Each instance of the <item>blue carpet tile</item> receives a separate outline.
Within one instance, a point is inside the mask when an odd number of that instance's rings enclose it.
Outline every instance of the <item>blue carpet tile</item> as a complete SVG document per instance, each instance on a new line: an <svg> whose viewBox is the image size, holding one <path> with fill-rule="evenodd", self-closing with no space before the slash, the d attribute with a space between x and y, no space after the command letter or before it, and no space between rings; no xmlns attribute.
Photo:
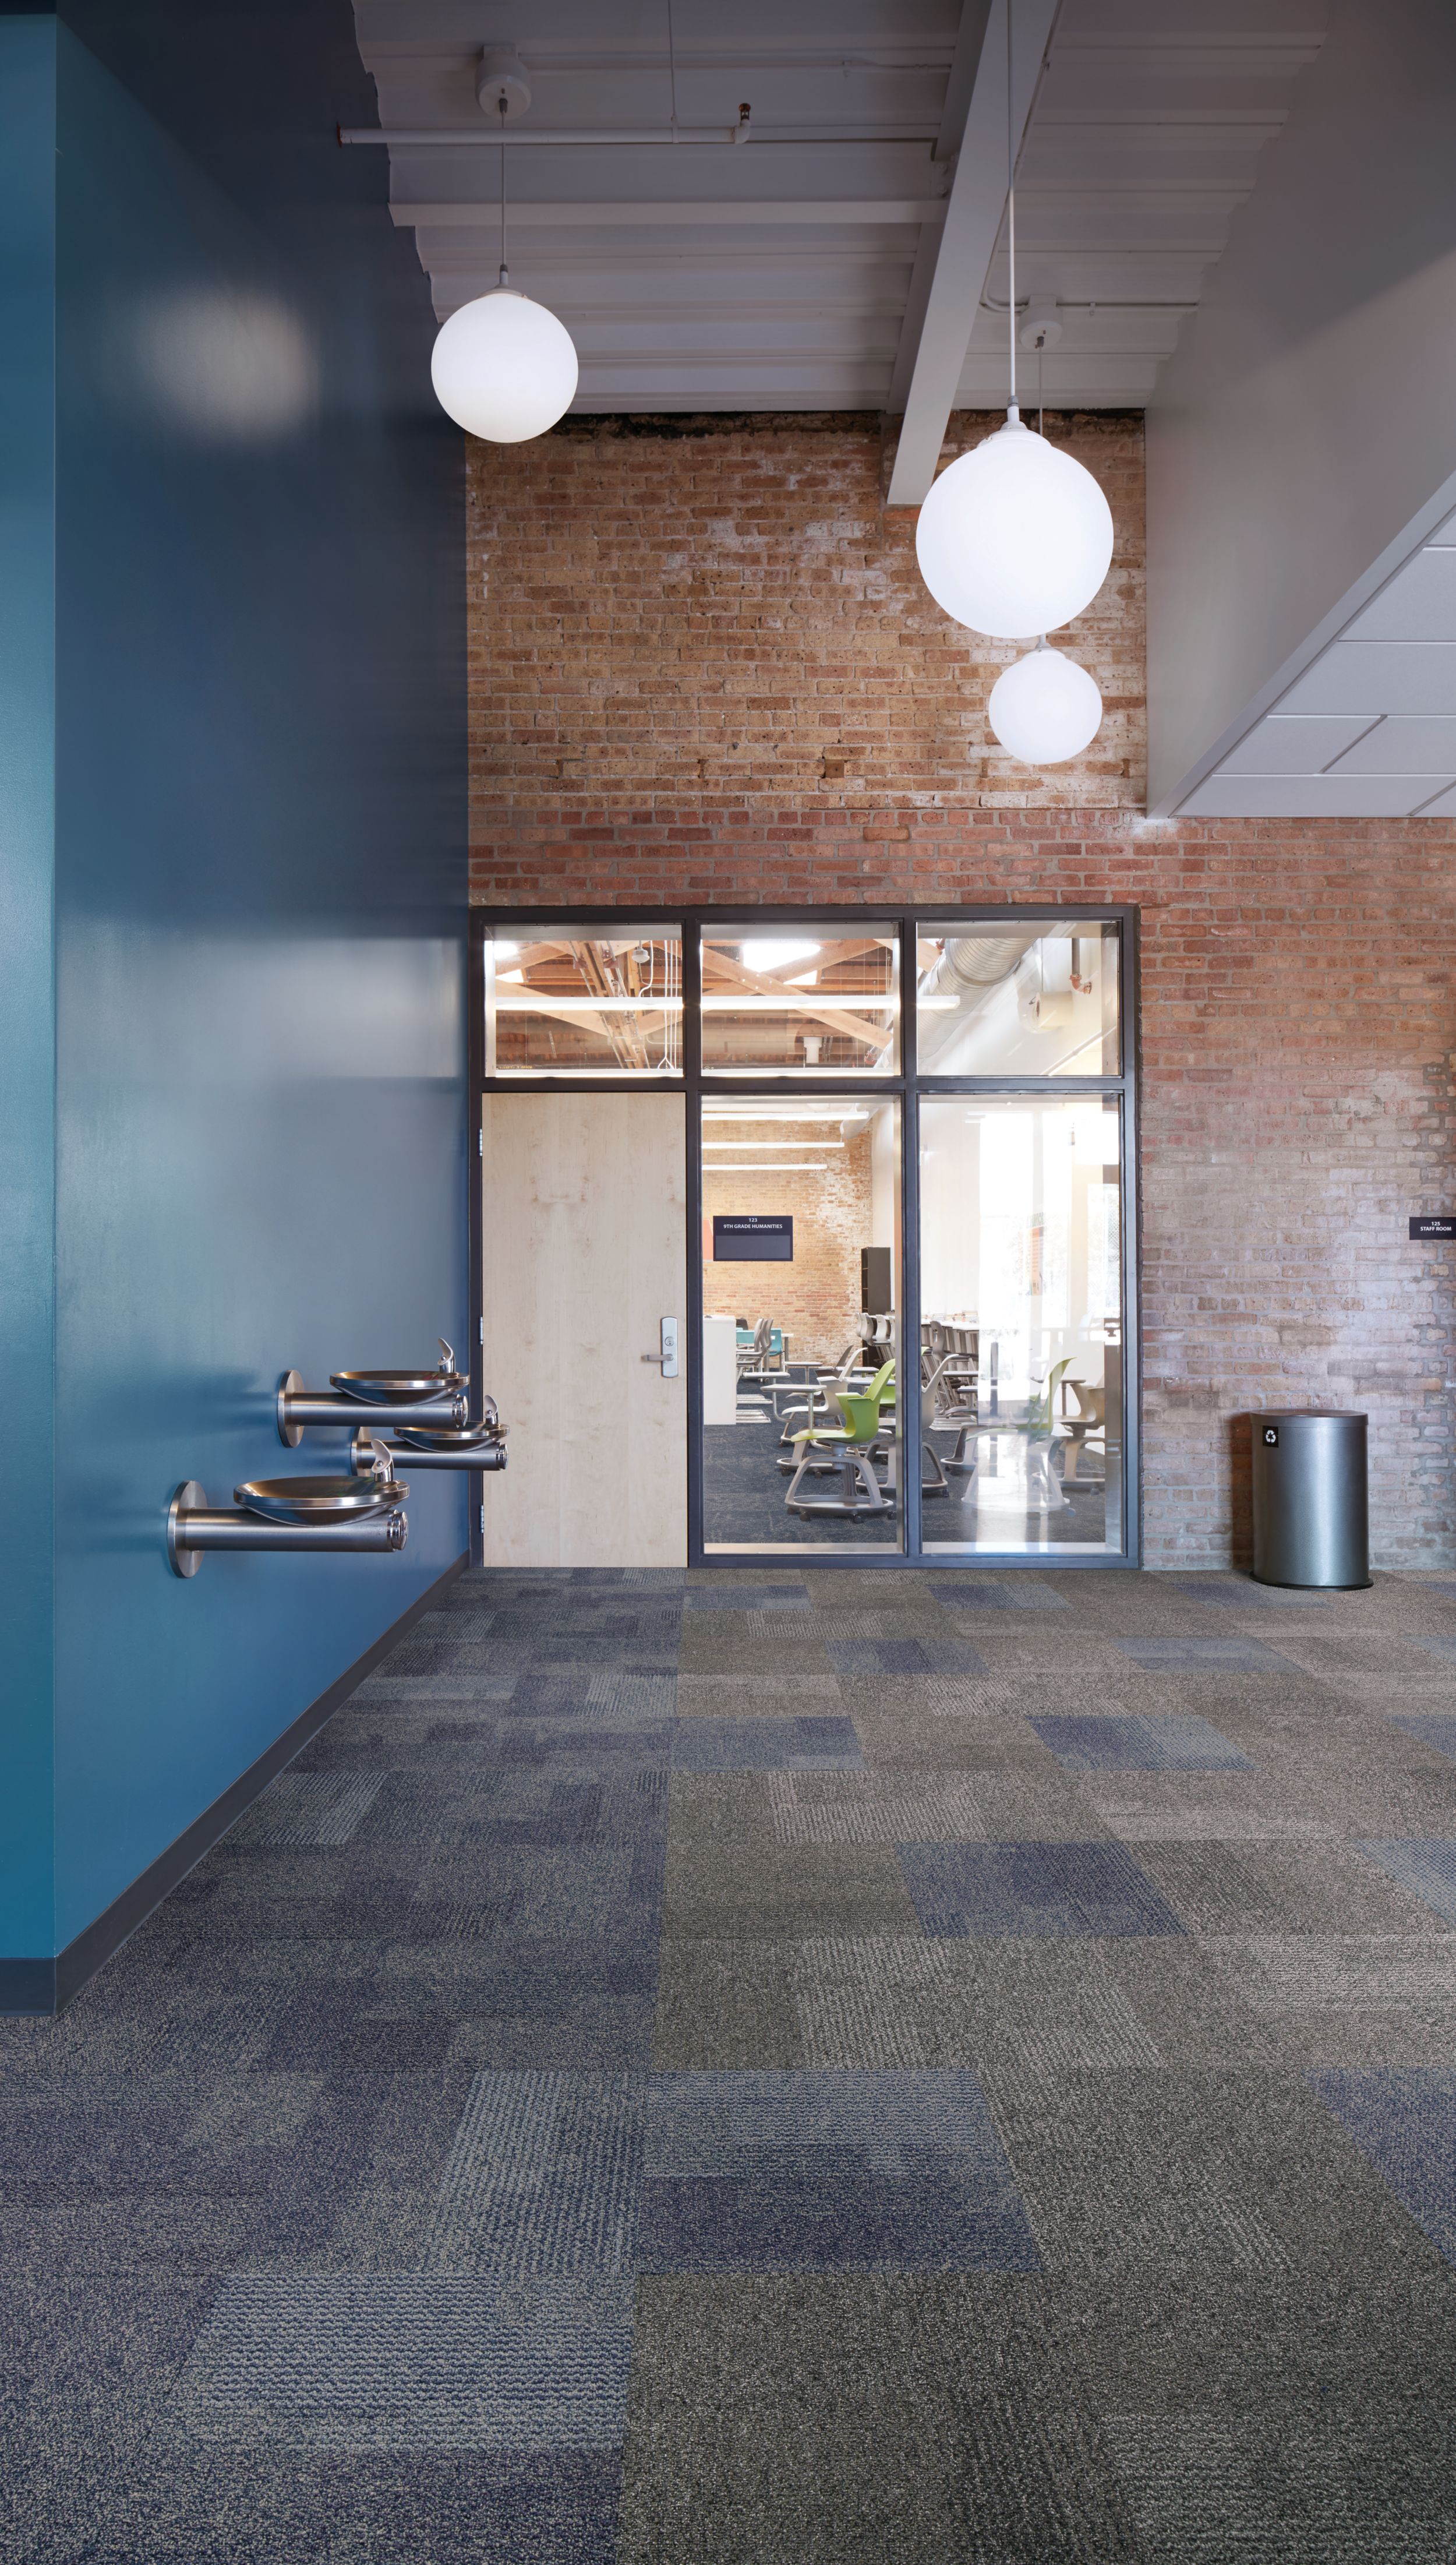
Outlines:
<svg viewBox="0 0 1456 2565"><path fill-rule="evenodd" d="M1389 1876L1449 1924L1456 1925L1456 1839L1364 1839L1356 1846Z"/></svg>
<svg viewBox="0 0 1456 2565"><path fill-rule="evenodd" d="M1415 1639L1415 1644L1425 1652L1448 1661L1456 1660L1456 1634L1431 1635L1422 1634Z"/></svg>
<svg viewBox="0 0 1456 2565"><path fill-rule="evenodd" d="M1456 2262L1456 2070L1428 2068L1383 2068L1367 2072L1332 2071L1311 2075L1312 2087L1447 2261Z"/></svg>
<svg viewBox="0 0 1456 2565"><path fill-rule="evenodd" d="M953 1638L937 1639L911 1638L830 1640L827 1644L827 1655L836 1672L845 1675L918 1675L923 1674L975 1675L987 1672L985 1661L971 1644Z"/></svg>
<svg viewBox="0 0 1456 2565"><path fill-rule="evenodd" d="M1396 1714L1391 1716L1393 1725L1429 1747L1456 1760L1456 1714Z"/></svg>
<svg viewBox="0 0 1456 2565"><path fill-rule="evenodd" d="M679 1723L673 1745L673 1767L683 1772L864 1770L866 1761L852 1721L846 1718L805 1716L792 1719L695 1719Z"/></svg>
<svg viewBox="0 0 1456 2565"><path fill-rule="evenodd" d="M0 2553L9 2565L1453 2565L1451 2416L1456 2348L1456 1741L1443 1670L1456 1583L1380 1576L1370 1593L1284 1596L1234 1575L980 1571L840 1578L802 1557L755 1571L478 1572L460 1578L56 2021L0 2021L0 2282L5 2308ZM1318 1673L1245 1636L1239 1609L1321 1605ZM732 1449L772 1461L768 1426L727 1430Z"/></svg>
<svg viewBox="0 0 1456 2565"><path fill-rule="evenodd" d="M1035 2270L1040 2257L977 2078L971 2073L742 2073L658 2075L650 2088L639 2255L643 2269L659 2271Z"/></svg>
<svg viewBox="0 0 1456 2565"><path fill-rule="evenodd" d="M645 2076L572 2074L557 2070L534 2073L486 2073L477 2077L442 2177L426 2257L432 2269L493 2272L503 2281L598 2273L614 2277L634 2267L642 2166Z"/></svg>
<svg viewBox="0 0 1456 2565"><path fill-rule="evenodd" d="M1145 1671L1181 1670L1258 1671L1289 1674L1299 1671L1290 1660L1255 1638L1242 1636L1219 1638L1182 1636L1157 1638L1115 1638L1114 1645Z"/></svg>
<svg viewBox="0 0 1456 2565"><path fill-rule="evenodd" d="M1086 1936L1135 1937L1180 1935L1184 1929L1175 1912L1124 1845L1104 1842L929 1843L898 1844L899 1864L925 1933L938 1937L1055 1939Z"/></svg>
<svg viewBox="0 0 1456 2565"><path fill-rule="evenodd" d="M1028 1722L1065 1769L1077 1771L1118 1770L1177 1771L1252 1770L1254 1763L1203 1718L1189 1715L1090 1715L1036 1714Z"/></svg>
<svg viewBox="0 0 1456 2565"><path fill-rule="evenodd" d="M1021 2270L1038 2268L1040 2255L974 2073L733 2073L591 2076L548 2073L478 2076L443 2175L425 2259L433 2270L491 2273L500 2282L618 2277L628 2271Z"/></svg>
<svg viewBox="0 0 1456 2565"><path fill-rule="evenodd" d="M623 2439L632 2336L632 2286L539 2278L526 2296L494 2279L369 2273L319 2276L253 2274L228 2280L194 2346L178 2388L179 2419L202 2439L244 2430L301 2450L376 2448L513 2451L616 2451Z"/></svg>

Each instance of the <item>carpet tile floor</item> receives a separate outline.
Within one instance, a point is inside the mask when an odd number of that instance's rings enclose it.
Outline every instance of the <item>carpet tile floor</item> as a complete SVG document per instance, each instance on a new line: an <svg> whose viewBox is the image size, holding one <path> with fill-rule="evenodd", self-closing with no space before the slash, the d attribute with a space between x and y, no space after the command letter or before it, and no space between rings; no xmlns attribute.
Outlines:
<svg viewBox="0 0 1456 2565"><path fill-rule="evenodd" d="M1456 1579L1388 1575L1364 1593L1304 1596L1225 1575L786 1569L464 1576L58 2021L0 2020L0 2558L17 2565L1456 2565Z"/></svg>

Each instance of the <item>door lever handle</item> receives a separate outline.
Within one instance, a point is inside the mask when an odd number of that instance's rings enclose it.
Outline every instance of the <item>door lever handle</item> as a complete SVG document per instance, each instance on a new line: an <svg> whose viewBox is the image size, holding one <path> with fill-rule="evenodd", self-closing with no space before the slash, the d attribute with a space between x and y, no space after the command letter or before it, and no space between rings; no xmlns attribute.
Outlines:
<svg viewBox="0 0 1456 2565"><path fill-rule="evenodd" d="M660 1350L654 1353L643 1354L639 1359L656 1365L665 1380L679 1377L679 1320L675 1317L664 1317L660 1323Z"/></svg>

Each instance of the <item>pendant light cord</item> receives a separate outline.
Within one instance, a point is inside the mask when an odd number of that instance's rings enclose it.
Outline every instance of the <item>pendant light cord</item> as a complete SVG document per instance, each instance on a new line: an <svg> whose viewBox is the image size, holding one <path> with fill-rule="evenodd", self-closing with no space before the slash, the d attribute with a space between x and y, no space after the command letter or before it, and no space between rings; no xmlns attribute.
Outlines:
<svg viewBox="0 0 1456 2565"><path fill-rule="evenodd" d="M674 143L677 139L678 125L678 109L677 98L673 0L667 0L667 13L671 95L671 127Z"/></svg>
<svg viewBox="0 0 1456 2565"><path fill-rule="evenodd" d="M1006 54L1008 270L1009 419L1019 420L1016 386L1015 194L1015 165L1012 27L1014 0L1005 0Z"/></svg>
<svg viewBox="0 0 1456 2565"><path fill-rule="evenodd" d="M507 115L507 104L504 93L499 102L502 134L501 153L501 251L499 287L503 289L509 287L509 276L507 260L507 149L505 141L505 129Z"/></svg>

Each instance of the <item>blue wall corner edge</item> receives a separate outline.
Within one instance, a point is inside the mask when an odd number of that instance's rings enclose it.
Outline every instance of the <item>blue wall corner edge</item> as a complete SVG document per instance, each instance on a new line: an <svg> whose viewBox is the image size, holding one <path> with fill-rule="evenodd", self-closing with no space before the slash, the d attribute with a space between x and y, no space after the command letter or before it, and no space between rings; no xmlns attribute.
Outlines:
<svg viewBox="0 0 1456 2565"><path fill-rule="evenodd" d="M56 2015L73 1999L327 1723L344 1702L468 1566L468 1553L462 1553L400 1615L394 1623L333 1683L98 1917L55 1958L0 1958L0 2015Z"/></svg>

